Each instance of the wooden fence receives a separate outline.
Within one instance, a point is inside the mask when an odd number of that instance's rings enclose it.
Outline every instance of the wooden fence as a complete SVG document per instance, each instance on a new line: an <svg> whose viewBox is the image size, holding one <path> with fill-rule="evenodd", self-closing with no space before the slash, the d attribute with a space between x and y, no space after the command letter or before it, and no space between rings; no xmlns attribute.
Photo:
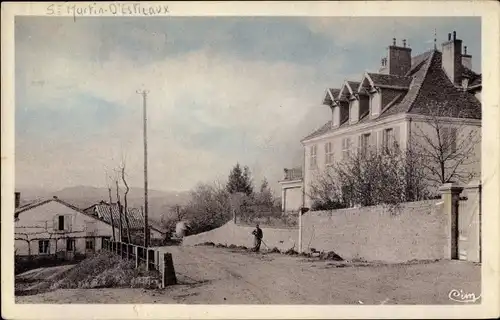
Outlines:
<svg viewBox="0 0 500 320"><path fill-rule="evenodd" d="M146 270L155 270L159 272L161 277L161 287L164 288L168 285L173 285L177 283L177 281L171 253L165 253L154 249L127 243L120 242L103 239L102 249L117 254L123 259L135 261L135 267L145 266Z"/></svg>

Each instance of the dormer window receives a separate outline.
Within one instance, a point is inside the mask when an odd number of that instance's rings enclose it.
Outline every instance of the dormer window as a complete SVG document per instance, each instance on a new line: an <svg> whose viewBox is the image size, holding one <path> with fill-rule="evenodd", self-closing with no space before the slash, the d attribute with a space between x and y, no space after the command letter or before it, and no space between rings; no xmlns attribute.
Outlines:
<svg viewBox="0 0 500 320"><path fill-rule="evenodd" d="M350 101L349 108L350 108L349 119L351 124L357 123L359 120L359 100L355 98L354 98Z"/></svg>
<svg viewBox="0 0 500 320"><path fill-rule="evenodd" d="M340 124L340 105L335 104L335 105L332 106L332 123L333 127L338 127Z"/></svg>
<svg viewBox="0 0 500 320"><path fill-rule="evenodd" d="M340 90L338 89L330 88L326 90L325 97L323 100L323 104L329 106L331 110L332 114L332 127L338 127L340 124L340 116L341 116L339 99L338 98Z"/></svg>
<svg viewBox="0 0 500 320"><path fill-rule="evenodd" d="M468 87L469 79L467 78L463 78L462 81L462 87L465 91Z"/></svg>
<svg viewBox="0 0 500 320"><path fill-rule="evenodd" d="M369 102L370 106L370 112L372 117L376 117L380 114L381 110L381 92L377 90L372 90L370 93L370 98Z"/></svg>

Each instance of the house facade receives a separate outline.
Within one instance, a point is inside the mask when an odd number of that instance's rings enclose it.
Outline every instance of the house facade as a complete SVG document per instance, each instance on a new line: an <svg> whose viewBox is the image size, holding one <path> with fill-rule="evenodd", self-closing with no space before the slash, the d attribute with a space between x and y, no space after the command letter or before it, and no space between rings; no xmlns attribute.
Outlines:
<svg viewBox="0 0 500 320"><path fill-rule="evenodd" d="M284 215L285 214L297 213L300 208L303 204L303 179L302 168L298 168L284 169L284 175L283 179L279 182L282 188L281 195L281 209Z"/></svg>
<svg viewBox="0 0 500 320"><path fill-rule="evenodd" d="M396 38L388 48L387 57L382 59L378 72L365 72L358 81L347 80L336 88L330 88L326 90L323 103L331 109L331 119L324 125L306 137L301 141L304 148L303 186L305 196L304 203L309 208L312 203L310 190L316 176L337 162L347 159L354 152L360 151L379 150L396 145L402 149L413 147L421 142L438 140L441 135L436 135L435 123L439 122L440 130L453 141L450 145L456 147L462 146L472 136L480 136L481 122L481 75L472 71L472 58L454 32L447 35L449 40L443 43L441 52L434 44L434 49L415 56L404 40L402 45L396 45ZM464 170L470 173L469 180L480 178L480 139L471 146L470 161L464 162Z"/></svg>
<svg viewBox="0 0 500 320"><path fill-rule="evenodd" d="M15 212L15 252L16 256L30 256L55 255L63 258L70 259L78 255L84 255L91 254L101 249L102 245L102 240L111 238L112 233L112 229L110 225L55 197L46 200L33 203L29 205L17 208Z"/></svg>
<svg viewBox="0 0 500 320"><path fill-rule="evenodd" d="M62 258L71 259L77 255L87 255L99 251L102 247L102 239L111 239L113 235L113 225L115 230L114 235L120 242L119 220L120 222L118 204L110 204L103 202L92 206L84 210L78 208L56 197L20 206L20 194L16 192L15 199L16 210L15 215L15 256L46 256L55 255ZM144 223L141 213L136 209L130 207L128 216L131 235L144 234ZM158 228L150 225L150 240L164 240L165 234ZM123 214L122 218L123 228L123 238L127 235L127 226Z"/></svg>

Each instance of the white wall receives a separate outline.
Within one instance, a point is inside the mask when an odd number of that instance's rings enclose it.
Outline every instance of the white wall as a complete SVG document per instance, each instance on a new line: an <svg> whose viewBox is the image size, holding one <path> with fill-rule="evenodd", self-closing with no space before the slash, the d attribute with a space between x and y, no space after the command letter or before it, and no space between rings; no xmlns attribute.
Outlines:
<svg viewBox="0 0 500 320"><path fill-rule="evenodd" d="M468 183L472 180L480 179L481 165L481 130L480 121L470 120L465 120L467 121L451 119L438 127L453 127L457 129L457 148L459 148L458 153L464 153L465 147L472 145L466 141L472 141L469 135L473 135L477 140L473 147L470 158L466 162L473 162L462 166L460 170L465 170L472 173L474 176L462 183ZM435 127L421 119L420 121L413 121L411 127L412 135L415 139L424 134L432 138L433 140L433 145L437 145L437 135ZM460 147L461 141L465 143L461 149L463 151L460 151ZM426 145L424 141L422 142L416 142L417 144ZM452 165L450 161L448 165Z"/></svg>
<svg viewBox="0 0 500 320"><path fill-rule="evenodd" d="M84 237L89 235L87 227L89 222L93 225L96 231L92 234L97 237L102 236L112 236L112 228L107 224L68 207L56 201L51 201L47 203L22 212L18 215L18 221L15 222L15 237L26 239L26 233L29 239L39 238L50 239L50 249L49 253L54 254L56 247L56 242L54 238L66 235L69 237ZM71 220L71 232L63 233L54 230L54 220L57 215L67 215ZM15 240L16 255L28 255L28 246L26 241L20 240ZM77 238L75 241L76 252L85 252L85 238ZM34 255L38 254L38 240L31 241L31 254ZM66 240L61 239L57 243L57 251L66 251ZM95 241L95 250L99 250L102 242L97 238Z"/></svg>
<svg viewBox="0 0 500 320"><path fill-rule="evenodd" d="M293 188L289 188L285 189L286 197L285 210L286 212L291 211L298 211L298 210L302 205L302 188L300 187L297 187Z"/></svg>

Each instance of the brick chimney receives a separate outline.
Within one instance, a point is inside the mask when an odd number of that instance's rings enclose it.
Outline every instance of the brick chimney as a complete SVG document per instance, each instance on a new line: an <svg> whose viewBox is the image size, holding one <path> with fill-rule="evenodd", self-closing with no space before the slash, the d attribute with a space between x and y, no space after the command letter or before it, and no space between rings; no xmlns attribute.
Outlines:
<svg viewBox="0 0 500 320"><path fill-rule="evenodd" d="M18 209L20 206L20 192L15 192L15 209Z"/></svg>
<svg viewBox="0 0 500 320"><path fill-rule="evenodd" d="M462 61L462 40L456 39L456 31L453 31L453 34L449 33L448 36L448 40L442 44L442 67L445 72L451 81L456 85L461 85Z"/></svg>
<svg viewBox="0 0 500 320"><path fill-rule="evenodd" d="M471 70L472 70L472 56L467 53L467 46L464 46L464 51L462 55L462 65L467 68Z"/></svg>
<svg viewBox="0 0 500 320"><path fill-rule="evenodd" d="M387 66L387 58L385 57L381 59L381 64L379 69L379 73L383 74L387 74L388 73Z"/></svg>
<svg viewBox="0 0 500 320"><path fill-rule="evenodd" d="M403 40L402 46L397 46L395 37L393 39L393 44L388 47L388 56L386 62L386 72L387 74L403 76L411 69L411 48L406 46L406 39Z"/></svg>

